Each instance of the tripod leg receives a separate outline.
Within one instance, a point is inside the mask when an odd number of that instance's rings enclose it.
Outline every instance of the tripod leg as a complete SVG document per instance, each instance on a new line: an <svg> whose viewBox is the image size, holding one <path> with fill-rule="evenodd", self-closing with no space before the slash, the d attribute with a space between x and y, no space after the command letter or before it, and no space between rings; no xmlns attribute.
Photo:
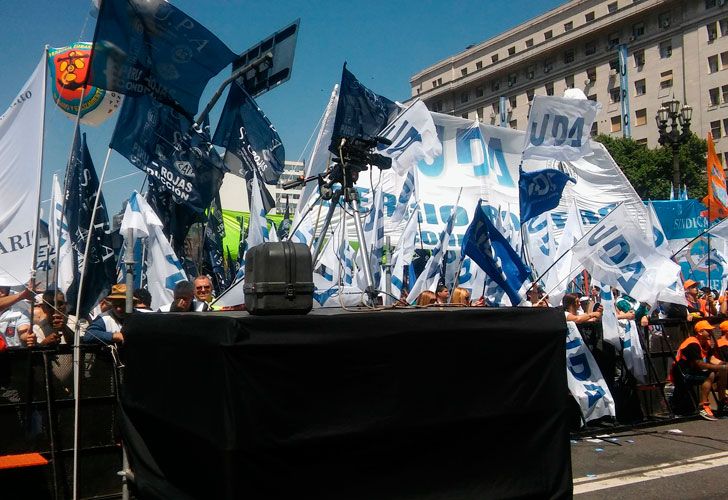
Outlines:
<svg viewBox="0 0 728 500"><path fill-rule="evenodd" d="M349 202L354 212L354 219L358 242L359 242L359 250L362 256L362 260L367 287L366 292L371 302L373 303L377 295L375 290L370 258L362 224L359 215L359 206L358 199L353 197Z"/></svg>
<svg viewBox="0 0 728 500"><path fill-rule="evenodd" d="M327 214L318 239L312 260L314 269L316 268L316 264L321 253L324 247L326 236L327 235L334 212L339 202L339 195L335 195L330 201L330 205L328 209Z"/></svg>

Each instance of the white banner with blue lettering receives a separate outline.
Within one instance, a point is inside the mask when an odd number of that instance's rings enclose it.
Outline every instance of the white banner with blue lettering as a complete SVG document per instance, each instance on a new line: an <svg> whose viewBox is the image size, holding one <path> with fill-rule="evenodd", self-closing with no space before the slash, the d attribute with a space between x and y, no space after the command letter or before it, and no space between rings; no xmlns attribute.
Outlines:
<svg viewBox="0 0 728 500"><path fill-rule="evenodd" d="M46 64L44 55L33 73L5 112L0 117L0 285L11 286L26 284L30 277L35 250L35 229L38 216L38 199L43 143L43 126Z"/></svg>
<svg viewBox="0 0 728 500"><path fill-rule="evenodd" d="M574 322L567 321L566 352L568 388L580 407L585 422L606 416L616 417L614 400L593 356L585 344Z"/></svg>
<svg viewBox="0 0 728 500"><path fill-rule="evenodd" d="M591 153L590 142L589 138L592 125L600 108L599 104L595 101L584 99L576 99L561 97L536 95L533 100L529 114L529 119L522 158L543 158L561 161L570 161L579 159Z"/></svg>
<svg viewBox="0 0 728 500"><path fill-rule="evenodd" d="M423 248L432 249L437 243L439 235L448 219L458 192L463 188L448 248L457 251L480 198L484 199L483 206L493 217L499 210L502 218L510 220L514 227L519 228L518 178L525 133L517 130L492 126L444 114L432 113L437 134L442 146L442 154L429 161L425 159L419 161L416 170L416 195L409 195L413 184L406 175L400 176L392 169L361 172L357 185L363 210L368 210L372 202L372 186L382 190L385 234L396 245L406 222L402 217L392 218L401 199L413 204L419 198L422 220L419 227ZM630 215L644 228L647 214L642 201L602 144L592 142L590 156L561 164L565 171L577 180L576 185L568 184L559 207L548 213L553 231L551 237L557 241L564 226L568 207L572 200L576 202L585 230L595 224L621 201ZM322 208L315 207L300 227L320 231L326 213L327 201ZM524 171L531 171L553 166L553 161L531 159L523 163ZM349 216L347 228L351 242L356 240L356 234L352 220ZM338 212L331 223L335 225L340 217ZM405 191L408 195L400 196Z"/></svg>
<svg viewBox="0 0 728 500"><path fill-rule="evenodd" d="M603 283L610 284L639 301L654 304L660 291L675 283L680 273L680 266L664 256L656 252L653 243L647 239L645 233L628 217L625 207L621 205L615 209L613 214L599 222L589 234L573 247L574 256L593 277Z"/></svg>

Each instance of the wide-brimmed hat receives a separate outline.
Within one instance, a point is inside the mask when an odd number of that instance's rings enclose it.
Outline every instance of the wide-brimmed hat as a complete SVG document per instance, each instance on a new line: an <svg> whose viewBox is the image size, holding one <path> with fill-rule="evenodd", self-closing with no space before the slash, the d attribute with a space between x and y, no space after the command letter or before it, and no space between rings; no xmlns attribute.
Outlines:
<svg viewBox="0 0 728 500"><path fill-rule="evenodd" d="M116 284L112 286L110 294L106 298L106 300L125 300L126 298L127 288L125 284Z"/></svg>

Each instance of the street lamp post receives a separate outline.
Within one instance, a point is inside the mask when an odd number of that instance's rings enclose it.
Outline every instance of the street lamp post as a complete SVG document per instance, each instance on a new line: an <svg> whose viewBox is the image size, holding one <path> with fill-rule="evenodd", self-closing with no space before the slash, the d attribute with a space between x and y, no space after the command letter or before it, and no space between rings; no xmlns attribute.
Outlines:
<svg viewBox="0 0 728 500"><path fill-rule="evenodd" d="M663 104L657 113L656 118L659 134L659 144L663 146L671 146L673 157L673 184L675 188L679 189L681 181L680 175L679 152L680 145L686 143L690 133L690 123L692 116L692 108L686 104L681 107L681 103L676 98ZM668 131L668 121L670 121L670 130Z"/></svg>

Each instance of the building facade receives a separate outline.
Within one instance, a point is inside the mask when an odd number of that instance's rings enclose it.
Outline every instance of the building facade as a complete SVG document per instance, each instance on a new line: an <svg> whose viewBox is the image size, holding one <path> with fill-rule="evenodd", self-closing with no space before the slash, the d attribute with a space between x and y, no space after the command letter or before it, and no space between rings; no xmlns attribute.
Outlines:
<svg viewBox="0 0 728 500"><path fill-rule="evenodd" d="M704 139L710 131L716 141L716 149L725 167L728 150L728 70L728 31L728 0L572 0L540 16L425 69L410 78L412 96L421 98L431 110L497 125L501 122L499 102L505 97L506 121L511 128L525 129L531 101L535 95L562 95L567 88L579 88L591 99L601 102L602 108L592 129L592 135L604 133L620 138L624 133L621 106L622 92L619 72L618 47L623 43L628 50L627 89L631 138L652 148L657 147L659 135L655 116L663 103L674 98L693 107L691 130Z"/></svg>

